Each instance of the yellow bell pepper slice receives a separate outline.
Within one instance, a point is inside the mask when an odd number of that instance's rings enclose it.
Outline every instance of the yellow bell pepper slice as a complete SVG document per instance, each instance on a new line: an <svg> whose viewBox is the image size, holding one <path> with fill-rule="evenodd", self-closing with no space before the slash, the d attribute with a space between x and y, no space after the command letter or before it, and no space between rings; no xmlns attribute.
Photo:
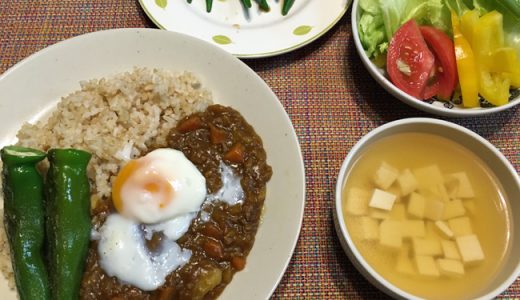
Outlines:
<svg viewBox="0 0 520 300"><path fill-rule="evenodd" d="M473 50L479 62L485 60L486 56L492 55L493 52L504 46L503 18L501 14L495 11L493 11L484 15L480 18L476 28L473 44ZM511 83L511 79L506 74L498 72L493 72L486 68L486 64L478 63L479 77L479 93L490 103L496 106L507 104L509 99L509 91Z"/></svg>
<svg viewBox="0 0 520 300"><path fill-rule="evenodd" d="M464 13L460 18L460 30L462 34L466 39L472 47L473 47L475 32L477 25L479 21L479 15L480 17L479 11L475 10L471 10Z"/></svg>
<svg viewBox="0 0 520 300"><path fill-rule="evenodd" d="M517 64L515 68L516 70L516 72L509 73L505 73L506 76L510 79L511 83L511 85L515 88L520 88L520 61L517 61Z"/></svg>
<svg viewBox="0 0 520 300"><path fill-rule="evenodd" d="M472 46L474 51L477 56L488 54L493 51L504 46L504 41L503 18L501 14L496 11L492 11L482 16L479 21L476 25L474 38Z"/></svg>
<svg viewBox="0 0 520 300"><path fill-rule="evenodd" d="M516 71L515 68L518 62L516 50L510 47L502 47L481 56L480 62L484 69L490 72L508 73L512 73Z"/></svg>
<svg viewBox="0 0 520 300"><path fill-rule="evenodd" d="M454 43L456 60L460 86L461 86L462 98L463 106L468 107L480 107L478 95L479 91L479 82L478 71L474 54L470 45L466 38L462 34L460 28L460 21L458 16L453 11L451 16L452 20L452 24L454 36Z"/></svg>
<svg viewBox="0 0 520 300"><path fill-rule="evenodd" d="M479 86L480 84L480 94L490 103L496 106L504 105L508 103L510 94L509 91L510 91L511 81L506 74L498 73L493 73L484 71L480 71Z"/></svg>
<svg viewBox="0 0 520 300"><path fill-rule="evenodd" d="M483 66L484 69L490 72L500 73L507 78L509 78L512 86L516 88L520 88L520 59L517 52L514 48L508 47L503 47L496 50L487 55L482 56L480 62Z"/></svg>
<svg viewBox="0 0 520 300"><path fill-rule="evenodd" d="M516 73L510 73L506 74L511 81L511 86L513 86L515 88L520 88L520 72Z"/></svg>

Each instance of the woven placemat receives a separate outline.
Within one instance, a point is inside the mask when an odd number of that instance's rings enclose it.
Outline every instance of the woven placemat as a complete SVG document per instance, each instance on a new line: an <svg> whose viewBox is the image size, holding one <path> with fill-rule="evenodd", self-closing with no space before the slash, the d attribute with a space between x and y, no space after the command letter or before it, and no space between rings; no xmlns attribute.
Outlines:
<svg viewBox="0 0 520 300"><path fill-rule="evenodd" d="M375 299L387 298L361 276L348 260L340 246L333 227L332 216L332 206L337 175L341 164L347 153L358 140L372 129L389 121L409 117L437 117L413 109L398 101L378 86L365 70L355 50L350 25L350 9L344 18L330 31L314 43L296 51L272 58L245 61L267 82L277 95L291 118L301 143L306 171L307 189L307 202L300 238L288 269L274 295L274 299ZM155 27L146 17L136 0L18 0L14 1L0 1L0 74L28 55L59 41L84 33L106 29L129 27ZM518 172L520 168L520 111L518 107L491 116L467 119L446 119L477 132L499 148L512 163ZM504 299L520 299L520 279L498 298Z"/></svg>

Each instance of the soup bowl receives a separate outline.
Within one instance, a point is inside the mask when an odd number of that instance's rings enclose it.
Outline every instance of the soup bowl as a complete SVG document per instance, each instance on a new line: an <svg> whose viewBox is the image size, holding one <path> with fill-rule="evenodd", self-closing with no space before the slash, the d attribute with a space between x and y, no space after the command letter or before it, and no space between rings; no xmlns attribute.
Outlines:
<svg viewBox="0 0 520 300"><path fill-rule="evenodd" d="M494 177L501 187L504 200L510 209L509 243L508 253L499 265L495 274L484 280L488 283L484 286L478 286L479 291L475 295L475 289L468 290L468 295L463 298L482 299L490 299L500 294L516 281L520 273L520 230L512 230L520 224L520 201L515 201L520 199L520 180L518 174L506 157L489 142L477 134L461 126L441 120L426 118L411 118L391 122L376 128L362 138L349 152L341 167L336 185L335 204L333 211L335 227L339 239L343 249L352 263L363 276L376 287L385 293L395 298L404 299L422 299L420 295L413 294L396 285L378 272L365 258L354 242L352 234L346 226L346 220L349 216L344 216L345 205L343 191L356 162L366 151L368 147L385 138L404 133L421 133L439 136L454 142L470 151L488 166ZM444 288L440 285L439 291Z"/></svg>

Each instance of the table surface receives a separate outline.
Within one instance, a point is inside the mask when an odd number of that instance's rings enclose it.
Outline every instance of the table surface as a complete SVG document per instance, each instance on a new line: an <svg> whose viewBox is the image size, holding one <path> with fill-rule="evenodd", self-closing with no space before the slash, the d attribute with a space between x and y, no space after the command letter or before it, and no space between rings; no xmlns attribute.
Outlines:
<svg viewBox="0 0 520 300"><path fill-rule="evenodd" d="M306 170L307 187L305 215L298 244L288 269L273 296L274 299L298 298L305 299L364 299L387 298L371 285L358 273L342 251L334 231L331 211L333 203L336 178L341 164L347 153L358 140L372 129L387 122L408 117L436 117L411 108L395 99L377 85L364 68L356 52L352 37L349 10L343 19L325 35L313 43L301 49L277 57L245 61L248 65L260 75L277 95L290 117L300 141ZM39 50L62 40L89 32L113 28L144 27L156 27L145 15L136 0L0 0L0 73L4 72L17 62ZM507 111L486 117L466 119L446 119L475 131L499 148L512 163L518 172L520 168L520 105ZM520 278L501 295L501 299L520 299Z"/></svg>

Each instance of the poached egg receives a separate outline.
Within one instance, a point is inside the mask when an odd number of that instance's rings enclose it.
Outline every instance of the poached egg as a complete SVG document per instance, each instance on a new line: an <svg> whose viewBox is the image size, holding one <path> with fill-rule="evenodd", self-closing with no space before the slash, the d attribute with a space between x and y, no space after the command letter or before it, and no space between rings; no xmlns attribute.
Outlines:
<svg viewBox="0 0 520 300"><path fill-rule="evenodd" d="M155 223L167 220L188 213L198 211L206 196L206 182L204 177L194 165L184 155L181 151L170 149L157 149L138 159L129 161L121 170L115 180L112 190L112 200L117 211L125 217L144 223Z"/></svg>
<svg viewBox="0 0 520 300"><path fill-rule="evenodd" d="M219 167L220 175L223 184L222 188L213 194L207 195L205 178L191 162L180 151L171 149L156 149L140 159L130 161L121 169L114 182L112 190L112 200L118 213L110 215L98 232L92 235L98 240L98 252L100 256L100 265L107 275L116 277L121 281L147 291L155 290L165 283L166 278L169 274L189 261L192 253L189 249L183 249L175 242L188 231L191 223L200 211L202 221L208 221L210 216L204 209L205 205L215 201L222 201L232 206L242 202L245 196L240 183L241 178L235 175L230 167L221 162ZM160 233L164 236L157 249L150 251L145 242L152 239L154 233Z"/></svg>

